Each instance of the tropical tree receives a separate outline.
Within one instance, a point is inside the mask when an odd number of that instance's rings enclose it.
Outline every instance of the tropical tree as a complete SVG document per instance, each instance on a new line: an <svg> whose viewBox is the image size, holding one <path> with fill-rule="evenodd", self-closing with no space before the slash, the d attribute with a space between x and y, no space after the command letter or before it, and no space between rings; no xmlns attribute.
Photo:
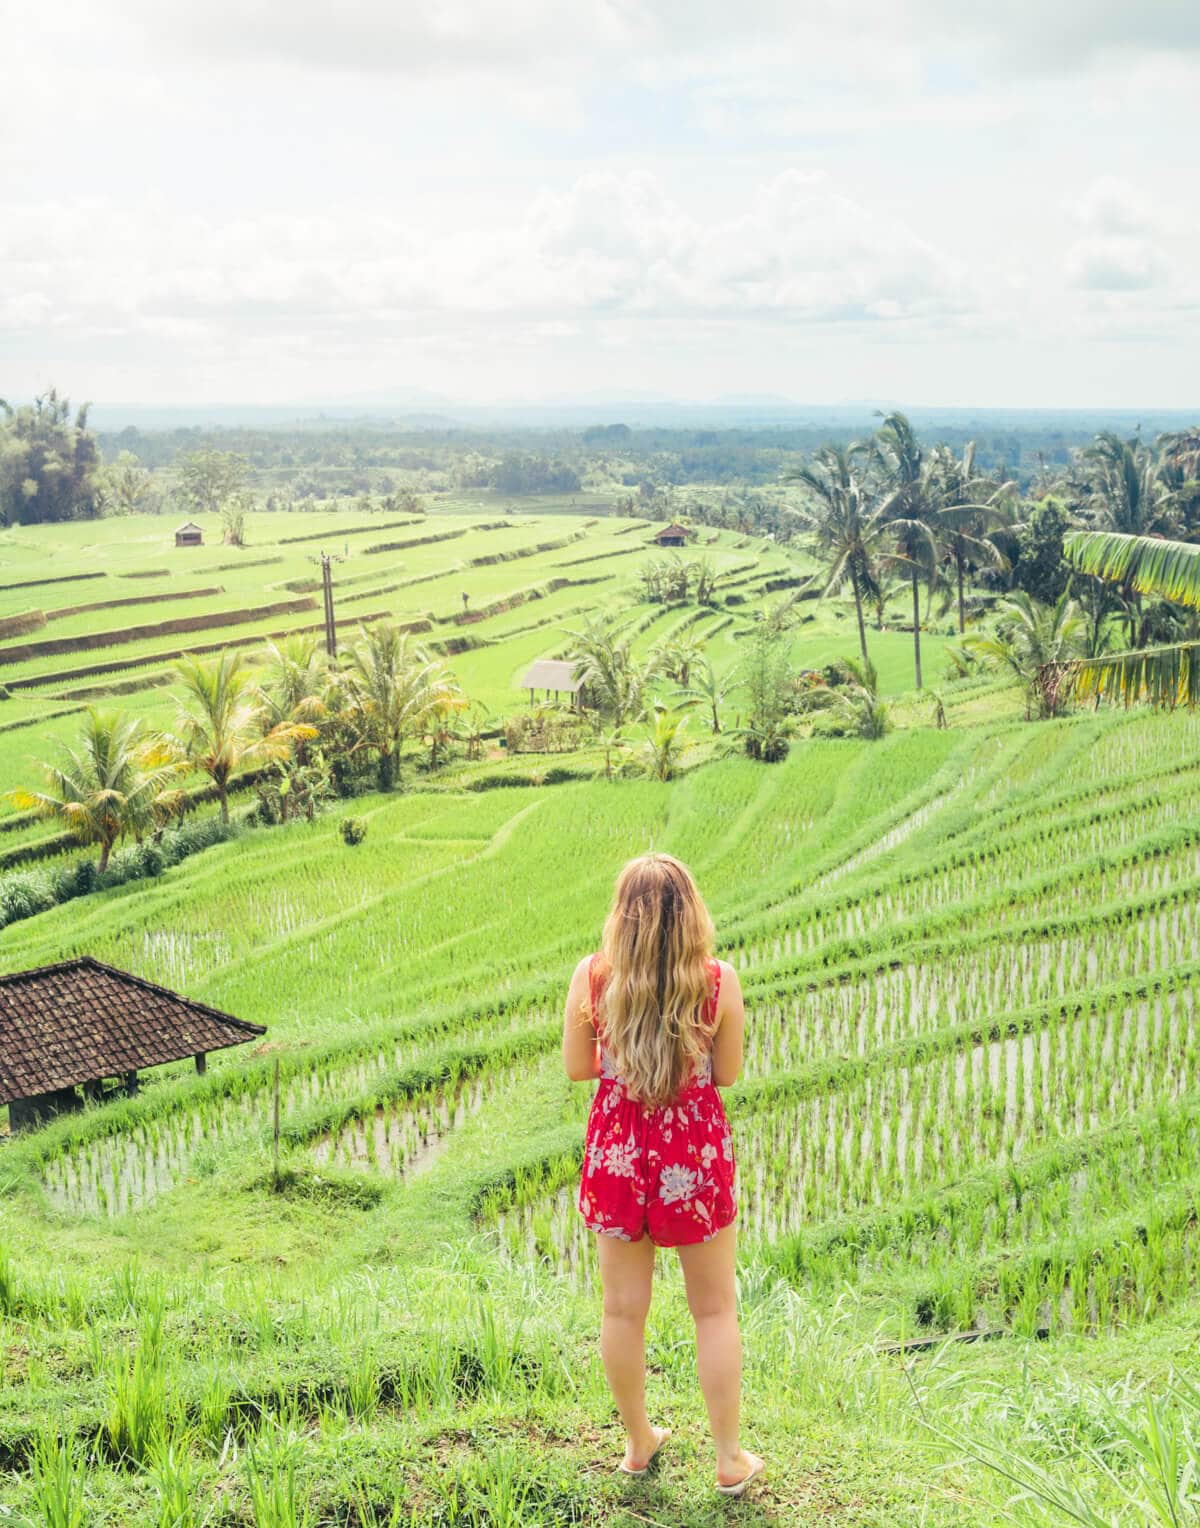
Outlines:
<svg viewBox="0 0 1200 1528"><path fill-rule="evenodd" d="M591 701L618 727L640 716L644 712L647 682L653 677L654 665L640 666L631 652L634 635L628 617L595 615L588 617L580 628L566 632L569 644L566 657L575 663L575 675L581 681Z"/></svg>
<svg viewBox="0 0 1200 1528"><path fill-rule="evenodd" d="M1026 697L1026 717L1050 718L1061 714L1072 688L1067 682L1080 651L1083 623L1077 604L1066 590L1052 606L1037 602L1021 589L1001 600L994 636L968 635L962 645L996 666L1009 669L1023 685Z"/></svg>
<svg viewBox="0 0 1200 1528"><path fill-rule="evenodd" d="M1152 595L1190 611L1200 610L1200 544L1107 532L1074 531L1065 538L1064 551L1071 564L1083 574L1129 589L1138 595ZM1200 640L1191 639L1150 647L1087 657L1071 666L1070 690L1079 697L1116 698L1127 704L1141 699L1168 708L1182 703L1192 708L1200 698Z"/></svg>
<svg viewBox="0 0 1200 1528"><path fill-rule="evenodd" d="M889 540L886 518L857 466L866 447L826 445L817 453L813 461L786 474L783 481L800 486L814 507L798 506L791 510L806 532L810 548L821 564L822 598L849 585L854 600L862 657L868 656L863 610L864 601L875 599L880 579L879 559Z"/></svg>
<svg viewBox="0 0 1200 1528"><path fill-rule="evenodd" d="M95 436L88 427L88 404L79 407L72 420L69 401L52 387L31 404L14 408L0 398L0 517L4 524L54 522L91 517L97 513L104 494L100 456Z"/></svg>
<svg viewBox="0 0 1200 1528"><path fill-rule="evenodd" d="M743 664L743 677L739 687L745 695L747 704L746 725L735 730L735 735L742 738L745 751L749 757L765 762L777 762L786 757L790 747L793 680L786 637L772 630L768 621L763 620L758 626L752 639L750 651Z"/></svg>
<svg viewBox="0 0 1200 1528"><path fill-rule="evenodd" d="M1171 536L1179 527L1176 496L1161 474L1159 461L1138 437L1124 441L1112 431L1101 431L1080 456L1085 472L1085 491L1079 510L1098 529L1129 536ZM1143 607L1142 593L1128 581L1116 584L1125 610L1128 649L1145 646L1152 628Z"/></svg>
<svg viewBox="0 0 1200 1528"><path fill-rule="evenodd" d="M436 685L432 687L429 702L424 708L420 725L422 735L429 746L429 768L435 770L452 742L460 735L457 720L470 704L456 682L448 675L443 674Z"/></svg>
<svg viewBox="0 0 1200 1528"><path fill-rule="evenodd" d="M619 727L611 727L596 738L596 746L602 751L603 763L596 771L597 775L602 774L605 780L610 782L615 779L628 753L628 747L623 729Z"/></svg>
<svg viewBox="0 0 1200 1528"><path fill-rule="evenodd" d="M291 723L301 723L320 728L330 714L330 671L325 653L315 634L297 633L281 639L266 642L269 660L266 678L258 690L262 705L265 731ZM298 763L305 763L305 739L300 739L297 748Z"/></svg>
<svg viewBox="0 0 1200 1528"><path fill-rule="evenodd" d="M180 457L176 464L178 496L194 512L220 514L226 503L245 488L250 467L246 459L238 454L205 447Z"/></svg>
<svg viewBox="0 0 1200 1528"><path fill-rule="evenodd" d="M688 746L682 737L688 719L660 704L655 704L649 733L636 754L638 762L645 773L661 781L670 781L677 771L680 761Z"/></svg>
<svg viewBox="0 0 1200 1528"><path fill-rule="evenodd" d="M349 653L348 681L364 739L377 751L379 788L389 790L395 781L396 763L407 738L423 735L428 712L443 700L451 683L441 664L405 632L385 621L360 630L360 638Z"/></svg>
<svg viewBox="0 0 1200 1528"><path fill-rule="evenodd" d="M181 793L172 787L180 768L145 729L140 718L88 708L76 745L65 748L63 762L42 764L46 784L43 790L16 789L6 793L16 806L62 823L81 845L99 844L99 872L106 871L113 846L126 834L141 835L180 803Z"/></svg>
<svg viewBox="0 0 1200 1528"><path fill-rule="evenodd" d="M920 589L923 583L931 592L936 581L940 549L933 528L940 503L941 471L937 458L926 456L906 415L895 411L887 416L875 436L874 455L881 471L885 488L881 507L893 544L880 558L881 566L904 573L911 588L914 650L915 688L922 689Z"/></svg>
<svg viewBox="0 0 1200 1528"><path fill-rule="evenodd" d="M705 644L703 638L694 632L684 632L665 641L654 649L652 659L655 670L663 673L684 689L688 687L693 666L697 663L704 653Z"/></svg>
<svg viewBox="0 0 1200 1528"><path fill-rule="evenodd" d="M184 692L173 733L168 736L179 757L210 777L216 790L223 822L229 822L228 794L232 778L240 771L289 756L295 740L317 736L315 726L294 722L281 723L263 733L261 722L262 700L237 652L225 649L215 660L183 659L174 668Z"/></svg>
<svg viewBox="0 0 1200 1528"><path fill-rule="evenodd" d="M993 536L1000 528L1012 529L1016 502L1015 485L977 473L975 465L976 446L973 441L967 444L960 459L945 445L936 446L931 454L938 485L933 521L937 537L953 567L953 577L957 600L958 634L965 634L965 583L968 567L985 566L1001 570L1008 561Z"/></svg>
<svg viewBox="0 0 1200 1528"><path fill-rule="evenodd" d="M715 736L722 732L721 709L740 684L738 666L720 675L716 672L710 658L706 657L690 671L688 683L674 693L680 709L705 708L708 724Z"/></svg>

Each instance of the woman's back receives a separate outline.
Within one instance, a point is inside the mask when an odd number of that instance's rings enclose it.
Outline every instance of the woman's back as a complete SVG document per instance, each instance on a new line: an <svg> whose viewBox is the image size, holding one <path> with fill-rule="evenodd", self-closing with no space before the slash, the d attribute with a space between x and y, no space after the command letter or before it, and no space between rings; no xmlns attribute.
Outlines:
<svg viewBox="0 0 1200 1528"><path fill-rule="evenodd" d="M602 1012L604 991L609 975L602 952L597 952L589 958L588 970L590 1015L597 1038L600 1056L600 1077L602 1081L617 1083L629 1094L629 1084L621 1075L618 1062L606 1043ZM710 957L706 962L710 987L708 999L701 1018L703 1034L703 1052L693 1077L676 1096L674 1102L691 1088L711 1085L713 1073L712 1062L712 1044L716 1032L721 980L721 964Z"/></svg>

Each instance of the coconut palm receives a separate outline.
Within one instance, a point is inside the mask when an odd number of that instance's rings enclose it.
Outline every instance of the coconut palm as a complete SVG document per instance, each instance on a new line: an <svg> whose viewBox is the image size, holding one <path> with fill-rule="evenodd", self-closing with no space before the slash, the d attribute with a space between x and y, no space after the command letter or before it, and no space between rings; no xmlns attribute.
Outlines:
<svg viewBox="0 0 1200 1528"><path fill-rule="evenodd" d="M1084 622L1076 603L1066 590L1053 606L1041 604L1021 589L1001 600L995 636L967 635L962 645L997 666L1010 669L1026 690L1026 719L1030 719L1035 709L1040 719L1059 715L1071 689L1068 680L1080 651Z"/></svg>
<svg viewBox="0 0 1200 1528"><path fill-rule="evenodd" d="M6 793L16 806L62 823L81 845L99 844L99 872L106 871L113 846L127 833L139 835L180 804L181 792L170 787L180 768L145 729L139 718L88 708L76 745L65 748L63 762L42 764L47 786L42 791L19 788Z"/></svg>
<svg viewBox="0 0 1200 1528"><path fill-rule="evenodd" d="M1085 474L1081 512L1097 529L1130 536L1171 536L1178 528L1176 496L1160 473L1160 464L1139 438L1124 441L1112 431L1102 431L1080 455ZM1149 633L1140 591L1127 581L1117 584L1125 610L1128 649L1145 646Z"/></svg>
<svg viewBox="0 0 1200 1528"><path fill-rule="evenodd" d="M936 446L931 454L939 484L933 522L940 542L953 566L959 635L965 634L965 575L969 565L985 565L1002 570L1008 561L993 537L995 531L1012 526L1016 502L1016 486L975 472L975 442L968 442L960 459L945 445Z"/></svg>
<svg viewBox="0 0 1200 1528"><path fill-rule="evenodd" d="M880 556L880 567L905 574L911 588L914 649L915 688L922 689L920 588L923 584L931 592L936 582L941 550L934 530L936 511L940 506L941 468L937 458L924 452L906 415L895 411L887 416L875 436L873 452L886 488L881 510L891 535L892 547Z"/></svg>
<svg viewBox="0 0 1200 1528"><path fill-rule="evenodd" d="M1064 537L1064 556L1079 572L1126 588L1138 595L1150 594L1192 611L1200 610L1200 544L1107 532L1075 531ZM1195 705L1200 699L1200 641L1188 640L1151 647L1089 657L1072 665L1070 687L1077 696L1112 697L1127 703L1143 699L1160 706Z"/></svg>
<svg viewBox="0 0 1200 1528"><path fill-rule="evenodd" d="M347 677L364 738L378 753L380 788L389 790L394 781L397 760L408 737L421 735L428 710L441 698L448 682L441 664L407 634L390 623L382 622L360 631L360 639L350 651Z"/></svg>
<svg viewBox="0 0 1200 1528"><path fill-rule="evenodd" d="M327 657L315 634L294 634L279 641L268 641L267 648L270 658L266 678L259 691L264 732L291 723L306 724L319 729L330 715L330 675ZM296 744L297 762L302 765L306 762L307 739L299 739Z"/></svg>
<svg viewBox="0 0 1200 1528"><path fill-rule="evenodd" d="M633 631L628 617L590 615L580 628L566 632L569 642L567 656L575 665L575 673L590 698L618 727L642 714L644 709L646 685L654 672L654 662L644 667L638 664L632 653Z"/></svg>
<svg viewBox="0 0 1200 1528"><path fill-rule="evenodd" d="M238 653L227 649L211 662L192 657L179 661L174 668L184 692L173 731L168 737L177 757L209 776L215 786L223 822L229 823L228 794L232 778L240 771L288 757L296 739L316 736L316 729L310 725L290 722L280 724L262 732L262 699Z"/></svg>
<svg viewBox="0 0 1200 1528"><path fill-rule="evenodd" d="M864 600L875 599L880 577L879 559L888 541L886 519L857 467L865 449L860 445L848 447L825 445L811 462L786 474L783 481L800 486L814 507L793 507L792 514L801 521L812 551L822 565L820 576L822 598L849 585L854 600L862 657L868 656L863 610Z"/></svg>

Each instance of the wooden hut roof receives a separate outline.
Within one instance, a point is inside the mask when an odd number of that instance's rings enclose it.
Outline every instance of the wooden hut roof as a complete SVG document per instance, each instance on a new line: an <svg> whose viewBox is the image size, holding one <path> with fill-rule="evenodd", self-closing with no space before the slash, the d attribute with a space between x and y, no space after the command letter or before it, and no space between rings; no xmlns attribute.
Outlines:
<svg viewBox="0 0 1200 1528"><path fill-rule="evenodd" d="M573 662L556 660L538 660L531 665L521 682L521 688L549 690L576 693L582 686L582 681L575 677L576 666Z"/></svg>
<svg viewBox="0 0 1200 1528"><path fill-rule="evenodd" d="M202 532L202 527L190 520L176 527L175 534L179 534L185 531L191 531Z"/></svg>
<svg viewBox="0 0 1200 1528"><path fill-rule="evenodd" d="M265 1033L265 1027L249 1023L89 957L80 958L0 977L0 1103L27 1098L96 1079L115 1076L247 1042Z"/></svg>
<svg viewBox="0 0 1200 1528"><path fill-rule="evenodd" d="M688 538L691 534L690 530L677 522L673 522L656 532L654 540L659 540L667 536Z"/></svg>

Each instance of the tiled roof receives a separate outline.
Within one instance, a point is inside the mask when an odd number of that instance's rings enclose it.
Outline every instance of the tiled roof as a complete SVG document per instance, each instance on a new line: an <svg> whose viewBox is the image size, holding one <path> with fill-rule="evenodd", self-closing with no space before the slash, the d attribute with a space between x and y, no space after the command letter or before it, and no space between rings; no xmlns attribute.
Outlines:
<svg viewBox="0 0 1200 1528"><path fill-rule="evenodd" d="M247 1042L266 1030L88 957L0 977L0 1104L97 1079L115 1076Z"/></svg>

